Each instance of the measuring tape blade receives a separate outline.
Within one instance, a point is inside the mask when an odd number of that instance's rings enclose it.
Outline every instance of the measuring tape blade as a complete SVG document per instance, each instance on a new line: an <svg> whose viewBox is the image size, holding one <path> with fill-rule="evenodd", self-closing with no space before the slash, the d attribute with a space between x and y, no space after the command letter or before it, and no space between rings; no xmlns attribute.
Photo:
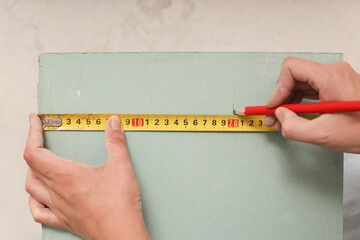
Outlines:
<svg viewBox="0 0 360 240"><path fill-rule="evenodd" d="M121 120L124 131L183 131L206 132L229 132L252 131L264 131L262 132L276 131L273 127L269 128L265 126L263 122L265 116L250 116L228 115L209 115L169 114L170 115L162 114L41 114L40 116L43 124L44 130L49 130L88 131L101 131L105 130L106 120L113 115L117 115ZM316 116L304 116L308 119L312 119Z"/></svg>

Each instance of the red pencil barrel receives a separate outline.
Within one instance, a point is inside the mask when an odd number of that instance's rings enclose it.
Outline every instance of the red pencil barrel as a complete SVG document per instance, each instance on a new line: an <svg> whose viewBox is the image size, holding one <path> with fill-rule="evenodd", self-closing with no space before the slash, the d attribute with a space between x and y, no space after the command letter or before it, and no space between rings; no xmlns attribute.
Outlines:
<svg viewBox="0 0 360 240"><path fill-rule="evenodd" d="M278 107L284 107L297 113L324 113L341 112L345 112L360 111L360 101L341 101L337 102L320 102L314 103L292 104L287 104L281 105ZM249 107L245 107L245 115L274 115L277 108L270 109L265 106L251 106Z"/></svg>

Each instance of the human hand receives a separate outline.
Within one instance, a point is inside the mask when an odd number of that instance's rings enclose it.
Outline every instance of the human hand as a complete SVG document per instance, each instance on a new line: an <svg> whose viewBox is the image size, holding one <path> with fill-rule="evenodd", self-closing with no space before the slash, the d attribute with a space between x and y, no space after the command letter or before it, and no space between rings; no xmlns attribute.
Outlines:
<svg viewBox="0 0 360 240"><path fill-rule="evenodd" d="M86 239L150 239L143 218L139 187L132 164L129 157L123 129L117 116L110 117L106 123L105 138L106 148L108 155L108 161L103 165L96 167L90 166L69 160L63 159L43 147L43 141L42 122L36 114L30 114L30 130L24 154L24 158L29 166L26 184L26 191L30 194L29 203L33 218L37 222L66 229Z"/></svg>
<svg viewBox="0 0 360 240"><path fill-rule="evenodd" d="M330 64L323 64L308 60L291 57L287 57L283 62L280 74L278 80L278 84L267 103L267 107L272 108L279 106L281 104L301 102L303 98L314 99L318 99L322 102L339 101L347 101L360 100L360 75L354 71L348 63L342 61ZM281 130L284 137L295 140L309 143L345 152L360 153L360 112L342 113L326 113L313 120L309 120L299 117L293 112L285 108L278 108L275 113L275 116L266 116L264 120L264 124L269 127L274 126L277 130Z"/></svg>

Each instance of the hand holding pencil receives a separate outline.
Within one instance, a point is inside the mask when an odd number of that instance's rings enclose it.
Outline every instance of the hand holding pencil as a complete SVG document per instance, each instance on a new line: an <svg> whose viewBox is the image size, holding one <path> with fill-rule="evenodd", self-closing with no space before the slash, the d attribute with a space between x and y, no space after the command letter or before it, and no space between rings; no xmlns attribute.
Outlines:
<svg viewBox="0 0 360 240"><path fill-rule="evenodd" d="M360 99L360 75L353 70L350 65L345 62L338 62L330 64L323 64L303 59L289 57L284 60L282 66L277 85L266 105L267 108L275 108L283 104L294 104L299 103L304 99L319 99L322 105L322 107L332 105L334 111L331 114L328 108L324 114L313 120L308 120L300 117L295 113L287 108L281 107L277 108L274 115L267 115L263 123L269 127L274 126L277 130L281 131L284 137L295 140L310 143L340 151L356 153L360 153L360 112L344 112L338 109L337 104L327 102L352 101L351 106L354 107Z"/></svg>

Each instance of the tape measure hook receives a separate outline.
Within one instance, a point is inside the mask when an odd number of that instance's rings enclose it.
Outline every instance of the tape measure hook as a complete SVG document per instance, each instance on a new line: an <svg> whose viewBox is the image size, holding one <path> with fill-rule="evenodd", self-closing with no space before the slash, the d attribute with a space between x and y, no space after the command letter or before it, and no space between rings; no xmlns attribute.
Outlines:
<svg viewBox="0 0 360 240"><path fill-rule="evenodd" d="M39 115L40 118L42 122L43 128L44 129L46 127L60 127L62 124L62 119L60 118L46 118L45 116L41 115Z"/></svg>

